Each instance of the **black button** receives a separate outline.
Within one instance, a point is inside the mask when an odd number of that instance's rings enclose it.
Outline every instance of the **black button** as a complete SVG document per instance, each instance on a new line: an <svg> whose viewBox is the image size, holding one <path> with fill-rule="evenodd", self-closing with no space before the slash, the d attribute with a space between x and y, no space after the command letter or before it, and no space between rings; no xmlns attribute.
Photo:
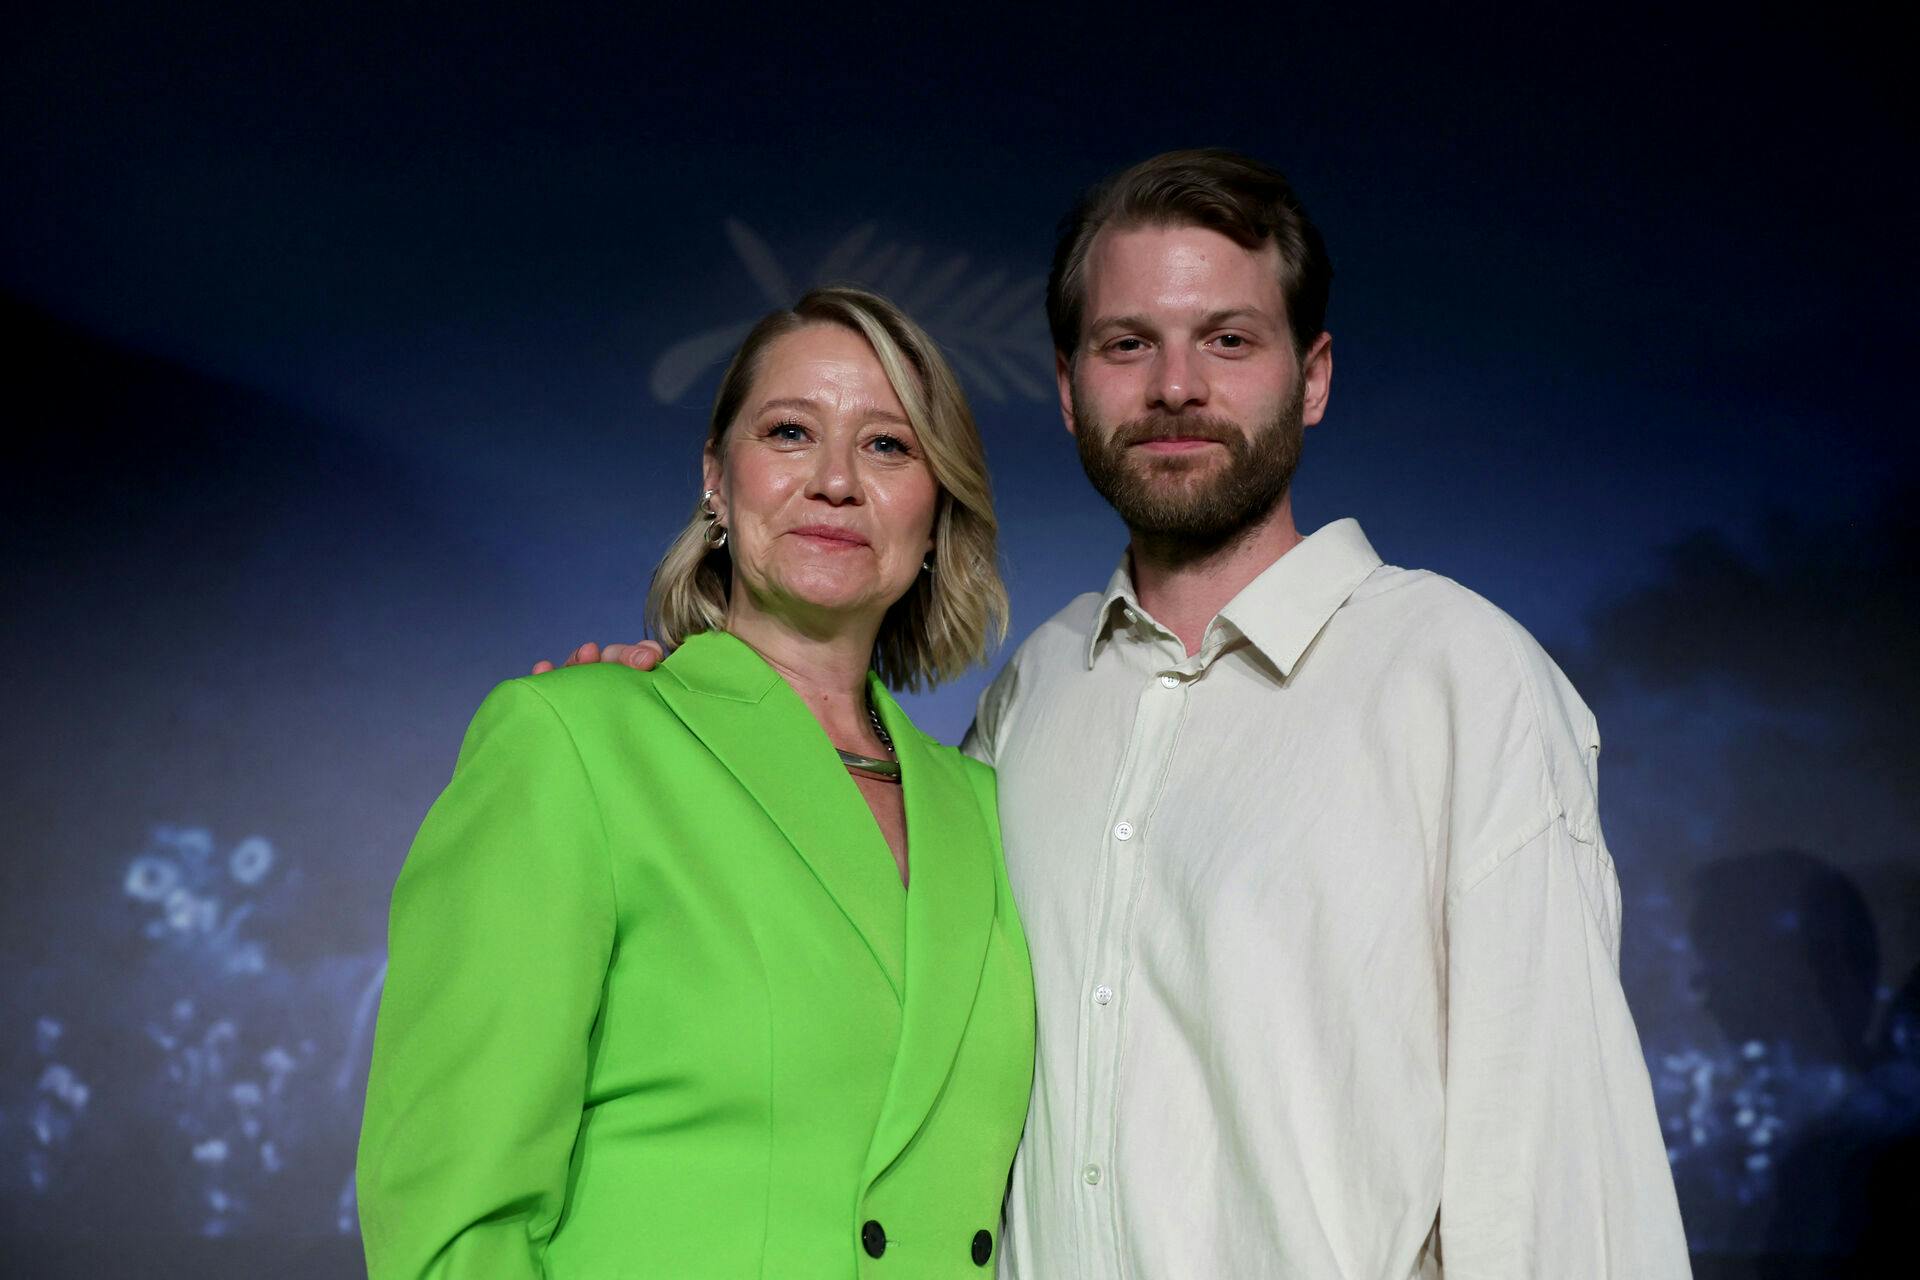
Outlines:
<svg viewBox="0 0 1920 1280"><path fill-rule="evenodd" d="M887 1244L887 1239L881 1224L876 1220L869 1220L861 1227L861 1242L868 1256L878 1259L884 1254Z"/></svg>
<svg viewBox="0 0 1920 1280"><path fill-rule="evenodd" d="M973 1238L971 1248L971 1259L978 1266L986 1266L992 1256L993 1244L993 1238L990 1232L981 1229Z"/></svg>

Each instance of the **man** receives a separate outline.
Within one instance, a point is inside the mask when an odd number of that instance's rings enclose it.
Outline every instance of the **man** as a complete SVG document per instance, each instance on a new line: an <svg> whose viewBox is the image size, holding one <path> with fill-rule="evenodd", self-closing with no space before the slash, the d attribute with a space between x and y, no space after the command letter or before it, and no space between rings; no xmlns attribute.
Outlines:
<svg viewBox="0 0 1920 1280"><path fill-rule="evenodd" d="M997 767L1007 864L1032 947L1040 1034L1032 1108L1008 1198L1002 1273L1038 1280L1210 1278L1669 1277L1688 1274L1687 1251L1637 1038L1617 977L1619 891L1597 821L1594 717L1531 637L1491 605L1442 577L1383 565L1352 520L1300 536L1289 489L1304 430L1325 415L1333 368L1323 321L1331 272L1321 239L1281 174L1237 154L1188 150L1146 160L1093 190L1063 227L1047 294L1062 412L1090 479L1128 523L1131 545L1104 592L1081 596L1031 634L983 697L965 749Z"/></svg>

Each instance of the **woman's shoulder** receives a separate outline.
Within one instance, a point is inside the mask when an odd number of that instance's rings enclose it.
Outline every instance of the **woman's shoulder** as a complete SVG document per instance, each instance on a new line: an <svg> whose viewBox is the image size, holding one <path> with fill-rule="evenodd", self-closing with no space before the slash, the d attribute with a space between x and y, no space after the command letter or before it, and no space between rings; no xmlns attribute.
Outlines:
<svg viewBox="0 0 1920 1280"><path fill-rule="evenodd" d="M603 725L631 724L636 716L644 716L660 702L653 690L655 675L610 662L563 668L537 675L520 677L502 682L491 691L482 708L483 715L555 718L573 731L590 730Z"/></svg>
<svg viewBox="0 0 1920 1280"><path fill-rule="evenodd" d="M637 692L651 688L659 672L639 670L617 662L597 662L558 668L536 675L520 677L505 683L527 686L554 700L585 697L591 698Z"/></svg>

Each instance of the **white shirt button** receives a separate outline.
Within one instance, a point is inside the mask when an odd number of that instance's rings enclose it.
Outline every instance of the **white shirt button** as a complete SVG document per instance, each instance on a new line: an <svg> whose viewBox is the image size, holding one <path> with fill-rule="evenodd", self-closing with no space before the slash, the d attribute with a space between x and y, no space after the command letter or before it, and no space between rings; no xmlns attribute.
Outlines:
<svg viewBox="0 0 1920 1280"><path fill-rule="evenodd" d="M1134 833L1134 828L1131 823L1123 820L1116 824L1113 830L1115 838L1122 841L1129 840Z"/></svg>
<svg viewBox="0 0 1920 1280"><path fill-rule="evenodd" d="M1171 673L1166 673L1159 676L1159 681L1163 687L1170 689L1174 689L1178 687L1180 683L1179 678L1175 675Z"/></svg>
<svg viewBox="0 0 1920 1280"><path fill-rule="evenodd" d="M1101 984L1094 989L1093 999L1096 1004L1104 1006L1110 1003L1114 993L1109 985Z"/></svg>
<svg viewBox="0 0 1920 1280"><path fill-rule="evenodd" d="M1083 1170L1083 1179L1089 1186L1096 1185L1101 1181L1101 1168L1096 1164L1088 1163Z"/></svg>

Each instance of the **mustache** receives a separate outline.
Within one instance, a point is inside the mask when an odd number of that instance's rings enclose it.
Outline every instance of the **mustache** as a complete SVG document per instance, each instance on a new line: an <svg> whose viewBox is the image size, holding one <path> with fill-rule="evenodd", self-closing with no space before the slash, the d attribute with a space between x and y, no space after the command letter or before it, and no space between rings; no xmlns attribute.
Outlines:
<svg viewBox="0 0 1920 1280"><path fill-rule="evenodd" d="M1233 423L1224 419L1201 416L1154 413L1120 424L1113 432L1111 441L1114 446L1125 447L1161 440L1190 439L1209 441L1233 448L1244 441L1244 433Z"/></svg>

